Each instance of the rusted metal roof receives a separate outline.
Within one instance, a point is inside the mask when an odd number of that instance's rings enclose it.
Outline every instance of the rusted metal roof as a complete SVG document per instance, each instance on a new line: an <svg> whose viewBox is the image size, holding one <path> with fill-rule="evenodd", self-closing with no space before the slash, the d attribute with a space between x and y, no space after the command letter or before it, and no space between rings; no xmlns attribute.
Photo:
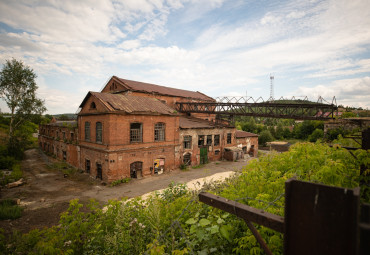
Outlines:
<svg viewBox="0 0 370 255"><path fill-rule="evenodd" d="M214 99L200 92L196 91L192 91L162 86L153 84L135 81L119 78L115 76L112 77L114 78L120 82L127 90L148 93L165 95L172 96L202 100L211 101L215 101Z"/></svg>
<svg viewBox="0 0 370 255"><path fill-rule="evenodd" d="M248 132L240 130L236 130L236 138L241 138L254 137L258 137L258 135L253 133Z"/></svg>
<svg viewBox="0 0 370 255"><path fill-rule="evenodd" d="M192 129L196 128L200 129L203 128L207 129L212 128L218 128L229 127L226 125L218 124L202 119L192 117L188 117L180 116L179 124L181 129Z"/></svg>
<svg viewBox="0 0 370 255"><path fill-rule="evenodd" d="M47 125L53 126L64 127L77 127L77 121L73 120L74 121L59 121L48 123Z"/></svg>
<svg viewBox="0 0 370 255"><path fill-rule="evenodd" d="M106 107L108 111L113 112L123 112L131 114L156 114L177 115L175 110L158 100L154 98L134 96L130 95L114 94L107 93L89 92L85 99L80 107L82 107L84 103L90 95L95 97Z"/></svg>

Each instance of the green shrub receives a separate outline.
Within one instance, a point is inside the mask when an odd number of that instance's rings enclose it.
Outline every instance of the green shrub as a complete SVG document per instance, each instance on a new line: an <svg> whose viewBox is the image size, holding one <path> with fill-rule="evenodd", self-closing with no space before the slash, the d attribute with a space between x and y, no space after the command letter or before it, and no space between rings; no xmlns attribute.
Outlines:
<svg viewBox="0 0 370 255"><path fill-rule="evenodd" d="M110 185L112 187L116 186L122 183L128 183L131 179L126 177L126 178L119 179L112 182Z"/></svg>
<svg viewBox="0 0 370 255"><path fill-rule="evenodd" d="M20 218L23 210L23 208L19 207L14 200L6 199L6 200L0 201L0 220L15 219Z"/></svg>
<svg viewBox="0 0 370 255"><path fill-rule="evenodd" d="M315 142L319 139L323 138L324 134L324 131L321 129L315 129L313 133L310 136L309 134L308 140L311 142Z"/></svg>
<svg viewBox="0 0 370 255"><path fill-rule="evenodd" d="M12 168L16 161L14 157L8 156L0 156L0 169L10 169L8 170L12 169Z"/></svg>
<svg viewBox="0 0 370 255"><path fill-rule="evenodd" d="M273 141L273 137L270 132L271 131L265 130L261 132L258 138L259 144L263 146L266 146L266 143L269 142Z"/></svg>
<svg viewBox="0 0 370 255"><path fill-rule="evenodd" d="M12 170L10 175L4 175L3 171L0 171L0 183L3 187L4 186L9 183L12 182L19 180L23 175L23 171L22 173L21 167L19 163L17 163L13 165Z"/></svg>

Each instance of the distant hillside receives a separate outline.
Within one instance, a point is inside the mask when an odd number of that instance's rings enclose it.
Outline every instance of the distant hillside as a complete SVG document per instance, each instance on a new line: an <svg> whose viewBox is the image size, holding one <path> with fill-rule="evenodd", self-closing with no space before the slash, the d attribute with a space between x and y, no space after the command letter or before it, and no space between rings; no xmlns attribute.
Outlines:
<svg viewBox="0 0 370 255"><path fill-rule="evenodd" d="M51 115L54 117L59 120L75 120L77 119L77 115L73 113L64 113L62 114L57 114Z"/></svg>

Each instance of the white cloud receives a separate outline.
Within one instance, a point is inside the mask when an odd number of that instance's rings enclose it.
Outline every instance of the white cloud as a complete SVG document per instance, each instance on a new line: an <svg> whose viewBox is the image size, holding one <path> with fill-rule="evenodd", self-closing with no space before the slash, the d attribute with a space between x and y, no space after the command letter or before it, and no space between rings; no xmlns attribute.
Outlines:
<svg viewBox="0 0 370 255"><path fill-rule="evenodd" d="M338 106L340 104L347 106L353 106L365 108L370 108L370 103L369 99L370 91L370 77L368 76L363 78L345 79L341 80L337 80L332 83L328 85L318 85L314 87L299 87L295 93L300 94L307 95L311 95L311 97L318 98L320 95L328 100L335 95Z"/></svg>

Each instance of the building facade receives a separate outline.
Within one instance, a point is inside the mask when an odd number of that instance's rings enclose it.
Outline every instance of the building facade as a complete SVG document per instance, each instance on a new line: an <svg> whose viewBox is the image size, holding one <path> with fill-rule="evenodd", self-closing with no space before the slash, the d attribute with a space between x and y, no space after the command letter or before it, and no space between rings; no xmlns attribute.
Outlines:
<svg viewBox="0 0 370 255"><path fill-rule="evenodd" d="M184 115L177 112L174 107L176 102L194 101L198 102L213 101L215 100L199 92L187 91L157 85L126 80L113 76L108 82L101 92L89 92L81 103L76 122L54 122L44 125L40 125L39 144L42 150L88 173L93 177L109 182L127 177L134 178L139 178L175 169L182 165L196 165L224 158L225 148L237 146L237 137L235 128L229 125L216 123L214 114L198 114Z"/></svg>

